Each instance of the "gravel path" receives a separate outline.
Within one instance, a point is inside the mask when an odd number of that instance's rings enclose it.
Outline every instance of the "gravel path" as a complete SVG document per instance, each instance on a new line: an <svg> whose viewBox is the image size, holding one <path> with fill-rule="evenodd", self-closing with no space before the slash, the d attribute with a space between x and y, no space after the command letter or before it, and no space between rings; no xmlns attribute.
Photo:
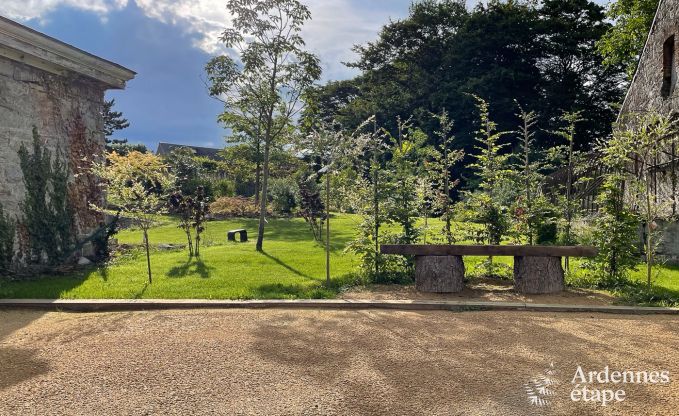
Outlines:
<svg viewBox="0 0 679 416"><path fill-rule="evenodd" d="M48 313L29 311L0 311L0 415L191 415L195 414L328 415L376 414L393 415L525 415L536 414L671 415L679 408L679 318L667 316L640 317L581 314L538 314L522 312L441 312L258 310L207 311L203 310L86 314ZM614 370L669 370L672 381L664 385L617 385L626 391L626 401L605 406L570 401L571 381L579 364L587 371ZM558 383L549 387L553 395L539 394L545 375ZM547 402L541 407L530 404L529 394ZM595 387L611 389L610 384Z"/></svg>
<svg viewBox="0 0 679 416"><path fill-rule="evenodd" d="M613 305L616 300L611 294L602 291L574 288L570 288L558 294L530 295L516 293L513 288L513 282L504 280L482 278L484 279L475 279L465 284L464 292L445 294L425 293L417 291L414 285L372 285L365 287L355 287L342 294L340 298L349 299L395 300L409 299L416 300L460 300L506 302L521 302L547 304L602 305Z"/></svg>

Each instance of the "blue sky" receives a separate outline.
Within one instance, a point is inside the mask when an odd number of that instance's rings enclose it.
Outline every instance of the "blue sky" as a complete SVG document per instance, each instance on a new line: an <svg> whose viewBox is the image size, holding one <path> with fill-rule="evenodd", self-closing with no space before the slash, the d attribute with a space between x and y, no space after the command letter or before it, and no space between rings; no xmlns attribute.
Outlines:
<svg viewBox="0 0 679 416"><path fill-rule="evenodd" d="M94 54L118 63L137 72L137 77L129 83L126 90L108 92L107 97L116 99L116 108L129 119L131 126L116 135L145 144L154 151L159 141L215 147L223 147L225 130L215 121L223 106L206 94L203 66L215 54L220 52L217 36L229 22L224 0L31 0L28 8L25 0L1 0L0 14ZM324 69L324 80L349 78L355 73L340 63L352 59L351 46L374 39L380 27L390 19L397 19L407 15L410 0L307 0L314 18L303 31L309 48L322 58Z"/></svg>

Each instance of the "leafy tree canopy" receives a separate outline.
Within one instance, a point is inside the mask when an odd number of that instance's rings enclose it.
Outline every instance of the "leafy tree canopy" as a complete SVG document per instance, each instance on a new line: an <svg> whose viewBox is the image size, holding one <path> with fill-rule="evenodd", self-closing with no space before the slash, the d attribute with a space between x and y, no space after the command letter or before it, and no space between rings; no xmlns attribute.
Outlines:
<svg viewBox="0 0 679 416"><path fill-rule="evenodd" d="M633 77L637 67L639 58L647 38L660 0L617 0L610 3L607 13L608 18L616 22L598 43L599 52L605 57L604 64L609 65L624 65L629 81Z"/></svg>
<svg viewBox="0 0 679 416"><path fill-rule="evenodd" d="M355 48L359 55L357 61L349 65L362 70L361 74L352 80L333 82L316 89L307 96L306 118L335 118L347 128L354 128L374 113L379 122L392 132L397 130L394 120L414 115L413 121L433 139L436 124L429 114L447 110L455 125L456 146L466 152L466 166L477 151L474 147L474 133L478 127L472 93L493 104L490 111L499 131L515 130L517 123L515 99L529 111L538 112L535 142L538 148L564 143L548 131L557 129L560 115L566 112L582 111L583 121L576 126L576 148L589 148L595 139L608 136L616 113L615 105L623 96L624 68L620 65L604 66L596 45L610 27L602 7L589 0L491 1L468 11L460 0L425 0L411 5L410 15L403 20L391 22L382 29L377 40ZM502 138L507 152L517 148L520 135L512 134Z"/></svg>

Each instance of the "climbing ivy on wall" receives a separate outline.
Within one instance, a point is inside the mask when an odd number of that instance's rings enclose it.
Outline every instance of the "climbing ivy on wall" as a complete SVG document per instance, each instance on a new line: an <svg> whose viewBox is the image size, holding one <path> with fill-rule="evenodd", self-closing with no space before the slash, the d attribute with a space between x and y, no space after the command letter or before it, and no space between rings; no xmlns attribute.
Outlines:
<svg viewBox="0 0 679 416"><path fill-rule="evenodd" d="M53 162L50 153L45 147L41 140L36 127L34 126L32 152L30 153L23 144L19 150L20 166L23 174L26 196L21 206L23 213L22 226L25 230L26 245L28 249L28 257L24 259L26 263L55 265L63 261L73 243L73 211L68 200L68 167L56 156Z"/></svg>
<svg viewBox="0 0 679 416"><path fill-rule="evenodd" d="M0 277L1 275L10 271L14 253L15 223L9 216L5 214L2 204L0 202Z"/></svg>

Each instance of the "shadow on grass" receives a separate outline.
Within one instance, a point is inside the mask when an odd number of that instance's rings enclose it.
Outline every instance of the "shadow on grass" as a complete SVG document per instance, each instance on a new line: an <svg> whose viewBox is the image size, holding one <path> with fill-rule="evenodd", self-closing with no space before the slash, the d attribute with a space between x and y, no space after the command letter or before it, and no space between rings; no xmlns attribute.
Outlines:
<svg viewBox="0 0 679 416"><path fill-rule="evenodd" d="M304 273L290 266L276 257L269 254L263 251L262 254L275 262L279 265L283 267L293 273L301 277L303 277L312 280L317 280L307 274Z"/></svg>
<svg viewBox="0 0 679 416"><path fill-rule="evenodd" d="M277 241L300 242L314 242L313 234L308 224L299 218L273 218L265 228L265 240L269 239ZM356 232L354 228L347 229L344 225L342 229L332 228L337 226L338 219L336 215L331 215L331 252L343 251L346 246L354 237ZM258 219L234 219L232 220L240 222L240 227L248 230L248 236L250 240L256 241L257 237ZM325 229L323 229L323 242L316 242L319 246L324 247Z"/></svg>
<svg viewBox="0 0 679 416"><path fill-rule="evenodd" d="M149 286L149 284L150 283L146 282L140 291L139 291L133 295L133 298L136 299L141 299L144 295Z"/></svg>
<svg viewBox="0 0 679 416"><path fill-rule="evenodd" d="M318 285L286 284L277 283L273 284L264 284L254 289L253 294L254 298L259 299L326 299L333 298L337 292L334 290L326 288L319 284Z"/></svg>
<svg viewBox="0 0 679 416"><path fill-rule="evenodd" d="M208 266L199 258L192 257L184 263L172 268L167 272L166 276L170 278L178 278L189 277L196 275L204 279L210 278L211 271L215 270L216 267Z"/></svg>

